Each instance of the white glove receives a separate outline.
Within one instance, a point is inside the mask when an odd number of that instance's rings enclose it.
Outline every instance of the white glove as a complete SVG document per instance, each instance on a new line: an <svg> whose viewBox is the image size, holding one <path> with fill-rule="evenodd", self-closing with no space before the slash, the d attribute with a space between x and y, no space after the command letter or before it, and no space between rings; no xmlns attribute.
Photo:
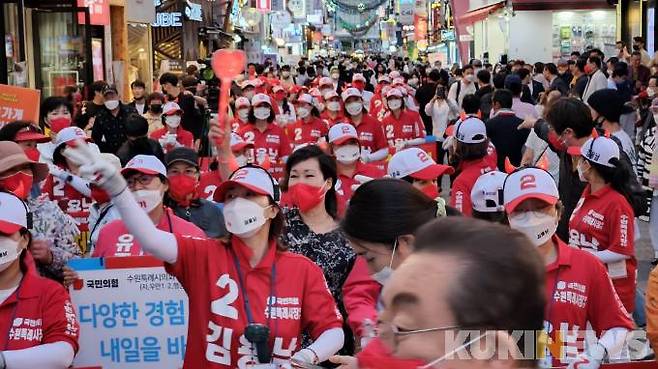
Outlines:
<svg viewBox="0 0 658 369"><path fill-rule="evenodd" d="M454 141L454 136L450 136L446 138L442 144L442 148L445 150L449 150L453 145Z"/></svg>
<svg viewBox="0 0 658 369"><path fill-rule="evenodd" d="M352 192L356 191L361 185L366 183L374 179L374 178L366 176L361 175L357 175L353 178L358 182L354 184L351 187Z"/></svg>
<svg viewBox="0 0 658 369"><path fill-rule="evenodd" d="M293 355L291 359L297 361L305 363L316 364L318 364L319 359L318 358L316 354L311 350L307 348L306 348L297 352Z"/></svg>
<svg viewBox="0 0 658 369"><path fill-rule="evenodd" d="M48 164L48 166L50 174L57 178L64 180L66 180L70 174L70 173L53 164Z"/></svg>
<svg viewBox="0 0 658 369"><path fill-rule="evenodd" d="M404 141L400 141L396 142L394 146L395 146L396 152L398 152L402 150L406 147L406 142Z"/></svg>
<svg viewBox="0 0 658 369"><path fill-rule="evenodd" d="M127 188L127 184L125 180L114 165L103 159L101 155L94 150L82 140L77 140L72 147L68 146L62 152L64 156L76 164L80 166L79 171L81 177L87 179L107 192L112 198L122 193Z"/></svg>
<svg viewBox="0 0 658 369"><path fill-rule="evenodd" d="M600 367L606 352L605 348L600 344L598 343L593 346L589 347L587 351L582 353L572 362L568 365L567 369L597 369Z"/></svg>
<svg viewBox="0 0 658 369"><path fill-rule="evenodd" d="M363 148L361 150L360 157L361 161L365 163L367 163L369 162L369 158L371 153L369 149Z"/></svg>
<svg viewBox="0 0 658 369"><path fill-rule="evenodd" d="M175 134L168 134L166 137L166 143L168 144L175 145L177 142L176 137L177 139L177 135Z"/></svg>

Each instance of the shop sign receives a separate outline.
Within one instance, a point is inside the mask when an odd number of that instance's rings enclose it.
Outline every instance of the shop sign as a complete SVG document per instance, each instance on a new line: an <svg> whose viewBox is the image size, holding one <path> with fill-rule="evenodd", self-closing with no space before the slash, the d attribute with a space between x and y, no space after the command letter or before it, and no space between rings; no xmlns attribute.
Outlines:
<svg viewBox="0 0 658 369"><path fill-rule="evenodd" d="M37 122L39 119L40 91L38 90L19 87L8 85L0 85L0 127L7 123L18 120Z"/></svg>
<svg viewBox="0 0 658 369"><path fill-rule="evenodd" d="M414 20L415 4L414 0L400 0L399 9L399 22L403 25L412 25Z"/></svg>
<svg viewBox="0 0 658 369"><path fill-rule="evenodd" d="M441 40L444 41L448 42L451 41L455 41L455 34L454 30L441 30Z"/></svg>
<svg viewBox="0 0 658 369"><path fill-rule="evenodd" d="M271 10L274 11L283 11L285 10L284 1L285 0L271 0Z"/></svg>
<svg viewBox="0 0 658 369"><path fill-rule="evenodd" d="M474 41L474 39L473 35L467 34L460 34L459 37L459 41L462 42L470 42Z"/></svg>
<svg viewBox="0 0 658 369"><path fill-rule="evenodd" d="M199 4L193 3L188 0L186 0L185 13L185 14L189 20L201 22L203 21L202 14L202 8L201 4Z"/></svg>
<svg viewBox="0 0 658 369"><path fill-rule="evenodd" d="M110 24L110 15L109 0L77 0L78 7L86 7L89 9L90 19L90 25L101 25L105 26ZM83 24L85 23L85 18L84 13L78 13L78 23Z"/></svg>
<svg viewBox="0 0 658 369"><path fill-rule="evenodd" d="M127 22L143 23L153 23L155 20L155 6L153 0L127 0L126 8L131 10L126 12Z"/></svg>
<svg viewBox="0 0 658 369"><path fill-rule="evenodd" d="M288 7L288 9L292 12L294 19L306 21L306 0L289 0L287 1Z"/></svg>
<svg viewBox="0 0 658 369"><path fill-rule="evenodd" d="M279 11L271 13L270 18L271 25L278 28L281 27L281 28L291 24L292 20L289 12L285 11Z"/></svg>
<svg viewBox="0 0 658 369"><path fill-rule="evenodd" d="M156 13L156 21L151 25L154 27L182 27L182 12L172 12L170 13Z"/></svg>

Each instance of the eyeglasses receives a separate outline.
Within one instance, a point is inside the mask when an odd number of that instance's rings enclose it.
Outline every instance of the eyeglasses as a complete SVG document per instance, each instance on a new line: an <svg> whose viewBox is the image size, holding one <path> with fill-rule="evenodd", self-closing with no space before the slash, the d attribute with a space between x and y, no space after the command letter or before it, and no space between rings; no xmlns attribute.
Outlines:
<svg viewBox="0 0 658 369"><path fill-rule="evenodd" d="M401 330L397 325L390 323L385 323L380 321L378 325L377 330L378 335L382 335L391 334L395 337L407 336L415 334L419 334L433 332L452 330L459 329L460 327L455 325L451 326L429 328L410 330Z"/></svg>
<svg viewBox="0 0 658 369"><path fill-rule="evenodd" d="M147 186L150 185L156 176L151 175L147 175L143 174L145 175L136 175L129 177L126 181L129 187L133 187L138 183L143 186Z"/></svg>

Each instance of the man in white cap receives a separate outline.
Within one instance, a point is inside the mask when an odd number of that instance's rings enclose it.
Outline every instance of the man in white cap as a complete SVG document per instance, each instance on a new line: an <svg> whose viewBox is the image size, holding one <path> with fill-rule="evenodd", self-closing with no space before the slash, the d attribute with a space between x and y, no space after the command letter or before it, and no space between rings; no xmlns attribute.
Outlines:
<svg viewBox="0 0 658 369"><path fill-rule="evenodd" d="M504 208L502 192L505 179L507 178L507 174L497 171L491 171L480 176L475 183L471 192L471 198L473 218L485 220L498 223L507 224L507 219Z"/></svg>
<svg viewBox="0 0 658 369"><path fill-rule="evenodd" d="M537 352L541 367L555 367L567 365L569 369L579 368L597 369L604 359L619 360L625 343L626 333L633 328L633 324L615 292L604 267L597 258L588 252L570 247L555 235L563 207L559 199L559 193L555 182L548 172L537 168L523 168L509 175L504 183L503 197L510 227L526 235L543 258L546 269L545 292L548 303L545 313L545 332L550 340L545 353ZM574 345L580 337L584 337L587 344L585 348ZM585 330L595 331L595 336Z"/></svg>
<svg viewBox="0 0 658 369"><path fill-rule="evenodd" d="M168 189L167 170L164 164L154 156L144 155L137 155L120 171L127 181L129 189L140 206L149 216L158 229L174 234L205 238L205 233L195 225L175 215L172 210L163 205L164 194ZM102 227L92 256L97 257L120 256L135 256L144 254L139 244L128 231L123 220L118 219Z"/></svg>

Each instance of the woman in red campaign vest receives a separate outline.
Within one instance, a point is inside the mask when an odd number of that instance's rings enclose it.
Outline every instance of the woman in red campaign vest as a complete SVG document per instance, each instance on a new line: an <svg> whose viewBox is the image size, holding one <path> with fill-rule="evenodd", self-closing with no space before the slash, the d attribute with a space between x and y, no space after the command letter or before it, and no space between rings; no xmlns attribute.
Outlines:
<svg viewBox="0 0 658 369"><path fill-rule="evenodd" d="M153 223L139 208L121 175L81 144L65 152L71 159L81 163L84 174L96 177L98 182L112 197L123 218L130 233L134 235L144 250L164 261L168 271L178 278L188 294L190 307L187 349L183 368L281 368L291 362L318 363L327 359L343 346L342 318L328 289L320 268L308 259L285 251L285 246L276 243L283 226L282 215L277 203L279 197L277 184L264 168L248 166L240 168L218 188L215 197L225 202L224 215L227 229L232 235L229 242L181 236L158 230ZM230 156L230 123L228 119L222 133L221 156ZM300 350L302 332L308 332L315 342L308 347Z"/></svg>
<svg viewBox="0 0 658 369"><path fill-rule="evenodd" d="M297 101L296 108L298 120L292 125L287 128L288 135L293 146L298 146L306 144L315 144L321 142L325 142L324 136L328 133L327 125L319 117L319 113L317 109L314 105L314 98L308 94L301 94Z"/></svg>
<svg viewBox="0 0 658 369"><path fill-rule="evenodd" d="M472 212L472 207L470 198L473 186L479 177L485 173L496 169L487 158L489 143L487 136L485 124L479 119L474 117L469 117L464 120L457 123L454 132L454 154L451 155L452 160L456 161L455 167L459 167L461 171L454 180L452 187L450 200L449 204L461 212L466 216L471 216Z"/></svg>
<svg viewBox="0 0 658 369"><path fill-rule="evenodd" d="M77 140L83 140L82 144L87 146L91 150L98 154L97 148L92 148L91 144L84 142L89 140L83 130L77 127L68 127L63 129L57 134L53 156L54 166L50 167L50 173L43 185L42 191L53 201L57 203L62 211L72 217L78 227L80 234L77 242L82 252L86 254L90 230L88 226L88 221L91 206L93 202L92 195L96 195L89 186L89 182L78 176L78 166L64 157L61 152L68 144Z"/></svg>
<svg viewBox="0 0 658 369"><path fill-rule="evenodd" d="M323 97L325 101L325 110L321 113L321 117L329 128L338 123L346 121L342 112L343 106L342 108L340 97L334 90L329 90Z"/></svg>
<svg viewBox="0 0 658 369"><path fill-rule="evenodd" d="M243 127L248 124L248 118L251 104L249 99L245 97L241 96L236 98L235 103L235 111L234 118L232 124L232 131L237 132Z"/></svg>
<svg viewBox="0 0 658 369"><path fill-rule="evenodd" d="M160 230L178 235L205 238L205 234L200 228L176 215L173 210L163 205L164 193L171 188L167 175L167 170L163 163L154 156L146 155L137 155L127 163L121 171L134 198L156 227ZM144 251L135 237L129 232L123 219L117 219L103 226L99 232L99 236L91 257L132 256L144 255Z"/></svg>
<svg viewBox="0 0 658 369"><path fill-rule="evenodd" d="M634 213L629 201L631 193L629 185L630 172L621 164L619 146L610 137L592 137L580 147L570 147L568 153L578 158L577 168L581 181L588 183L570 218L569 227L569 245L591 252L603 262L619 296L628 312L632 313L635 308L636 279L637 263L634 250Z"/></svg>
<svg viewBox="0 0 658 369"><path fill-rule="evenodd" d="M359 135L359 139L361 143L361 160L367 163L384 160L388 154L388 147L384 133L380 122L367 113L364 107L362 95L358 89L354 88L347 88L341 95L344 102L344 112L347 119L356 129Z"/></svg>
<svg viewBox="0 0 658 369"><path fill-rule="evenodd" d="M74 308L64 287L53 281L39 276L36 271L33 259L27 250L31 245L31 238L29 230L31 226L31 215L28 211L27 205L14 195L9 193L0 193L0 302L0 331L4 332L0 339L0 368L24 369L41 368L64 369L70 366L79 347L78 343L79 327Z"/></svg>
<svg viewBox="0 0 658 369"><path fill-rule="evenodd" d="M542 368L569 365L569 368L598 368L604 359L611 361L623 359L621 354L628 331L634 326L612 286L602 263L589 252L570 247L555 235L563 207L559 199L558 189L552 176L543 169L527 167L509 174L504 183L503 194L504 204L510 227L526 235L537 249L544 260L546 271L545 289L546 301L544 324L545 332L556 345L549 345L546 351L536 353ZM598 339L589 342L587 351L574 345L588 334Z"/></svg>
<svg viewBox="0 0 658 369"><path fill-rule="evenodd" d="M384 118L382 122L389 148L395 149L397 151L401 150L407 147L417 146L425 143L425 126L419 113L406 108L401 90L397 88L392 88L386 94L386 100L390 113Z"/></svg>
<svg viewBox="0 0 658 369"><path fill-rule="evenodd" d="M256 94L252 100L252 105L249 117L249 124L240 129L238 133L246 142L254 145L255 149L255 160L260 165L269 166L270 173L276 178L280 178L283 174L283 165L291 152L291 146L288 138L283 129L274 123L275 115L270 97L264 94Z"/></svg>

